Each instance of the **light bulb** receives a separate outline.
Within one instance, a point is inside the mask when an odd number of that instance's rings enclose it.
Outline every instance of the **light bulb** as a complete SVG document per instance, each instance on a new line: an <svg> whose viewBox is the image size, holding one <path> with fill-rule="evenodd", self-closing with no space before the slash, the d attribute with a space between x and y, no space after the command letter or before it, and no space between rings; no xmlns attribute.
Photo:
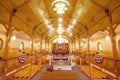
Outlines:
<svg viewBox="0 0 120 80"><path fill-rule="evenodd" d="M16 40L16 36L14 34L12 37L12 40Z"/></svg>

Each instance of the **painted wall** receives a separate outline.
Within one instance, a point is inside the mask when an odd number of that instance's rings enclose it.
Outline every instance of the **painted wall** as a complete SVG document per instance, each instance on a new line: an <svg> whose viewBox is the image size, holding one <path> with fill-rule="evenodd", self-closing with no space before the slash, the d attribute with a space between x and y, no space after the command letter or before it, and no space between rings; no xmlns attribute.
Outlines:
<svg viewBox="0 0 120 80"><path fill-rule="evenodd" d="M12 37L9 44L10 47L8 57L16 57L22 55L23 55L23 51L19 51L19 47L21 41L22 42L24 43L24 50L25 54L28 53L30 53L31 47L31 41L29 40L24 39L20 38L19 39L16 35L16 40L12 40ZM0 33L0 38L2 38L4 42L3 45L4 47L5 43L5 37L6 39L5 35ZM38 48L38 43L34 43L34 49L37 50L38 50L39 46ZM0 56L2 56L3 55L2 50L1 48L0 52Z"/></svg>
<svg viewBox="0 0 120 80"><path fill-rule="evenodd" d="M29 48L31 48L31 42L29 40L21 39L16 37L16 40L12 40L11 38L10 45L9 43L10 48L19 48L20 41L21 42L25 43L24 44L24 49Z"/></svg>
<svg viewBox="0 0 120 80"><path fill-rule="evenodd" d="M109 51L107 50L111 51L112 49L112 47L111 40L106 40L106 38L104 37L98 40L91 41L90 45L90 49L93 50L97 50L97 46L98 42L101 42L103 51Z"/></svg>
<svg viewBox="0 0 120 80"><path fill-rule="evenodd" d="M112 57L113 59L113 55L112 48L111 39L107 40L106 41L106 36L104 36L102 37L94 40L93 41L91 36L90 44L89 42L90 45L91 54L95 53L94 54L98 51L98 47L97 46L98 42L101 42L103 51L100 55L102 55L106 57L110 57L111 58ZM119 53L118 53L120 57L120 52L118 48L118 41L120 38L120 33L118 34L116 34L116 43L117 49ZM87 43L86 42L81 44L83 44L83 50L84 52L87 48ZM94 35L97 34L96 32ZM99 36L99 35L98 34L98 36Z"/></svg>

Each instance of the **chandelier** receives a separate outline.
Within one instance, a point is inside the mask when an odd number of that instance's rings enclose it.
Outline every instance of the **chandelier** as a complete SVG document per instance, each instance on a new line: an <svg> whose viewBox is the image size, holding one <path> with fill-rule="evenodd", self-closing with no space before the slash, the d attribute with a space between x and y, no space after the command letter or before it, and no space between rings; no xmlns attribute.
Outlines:
<svg viewBox="0 0 120 80"><path fill-rule="evenodd" d="M56 0L52 3L52 7L53 11L54 11L58 14L62 14L66 12L67 10L68 12L69 4L66 0Z"/></svg>

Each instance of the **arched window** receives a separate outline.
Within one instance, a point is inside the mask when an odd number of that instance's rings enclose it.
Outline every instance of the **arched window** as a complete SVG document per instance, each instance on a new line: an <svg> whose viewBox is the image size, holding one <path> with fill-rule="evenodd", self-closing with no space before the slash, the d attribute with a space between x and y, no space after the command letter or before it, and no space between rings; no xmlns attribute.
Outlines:
<svg viewBox="0 0 120 80"><path fill-rule="evenodd" d="M103 50L101 42L98 42L97 45L98 50L101 51Z"/></svg>
<svg viewBox="0 0 120 80"><path fill-rule="evenodd" d="M19 46L19 50L24 50L24 43L22 42L20 42Z"/></svg>
<svg viewBox="0 0 120 80"><path fill-rule="evenodd" d="M118 41L118 47L120 51L120 38Z"/></svg>
<svg viewBox="0 0 120 80"><path fill-rule="evenodd" d="M0 38L0 49L4 48L3 47L3 40L4 39Z"/></svg>

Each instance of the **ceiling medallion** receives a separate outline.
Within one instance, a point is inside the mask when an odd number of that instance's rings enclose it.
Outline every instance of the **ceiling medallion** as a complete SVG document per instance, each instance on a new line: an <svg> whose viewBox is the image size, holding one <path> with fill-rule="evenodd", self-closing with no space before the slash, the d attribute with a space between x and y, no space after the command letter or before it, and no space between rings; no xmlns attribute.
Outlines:
<svg viewBox="0 0 120 80"><path fill-rule="evenodd" d="M53 0L52 7L53 11L54 11L58 14L62 14L66 12L67 10L68 12L69 5L68 1L64 0L55 0L54 2Z"/></svg>

